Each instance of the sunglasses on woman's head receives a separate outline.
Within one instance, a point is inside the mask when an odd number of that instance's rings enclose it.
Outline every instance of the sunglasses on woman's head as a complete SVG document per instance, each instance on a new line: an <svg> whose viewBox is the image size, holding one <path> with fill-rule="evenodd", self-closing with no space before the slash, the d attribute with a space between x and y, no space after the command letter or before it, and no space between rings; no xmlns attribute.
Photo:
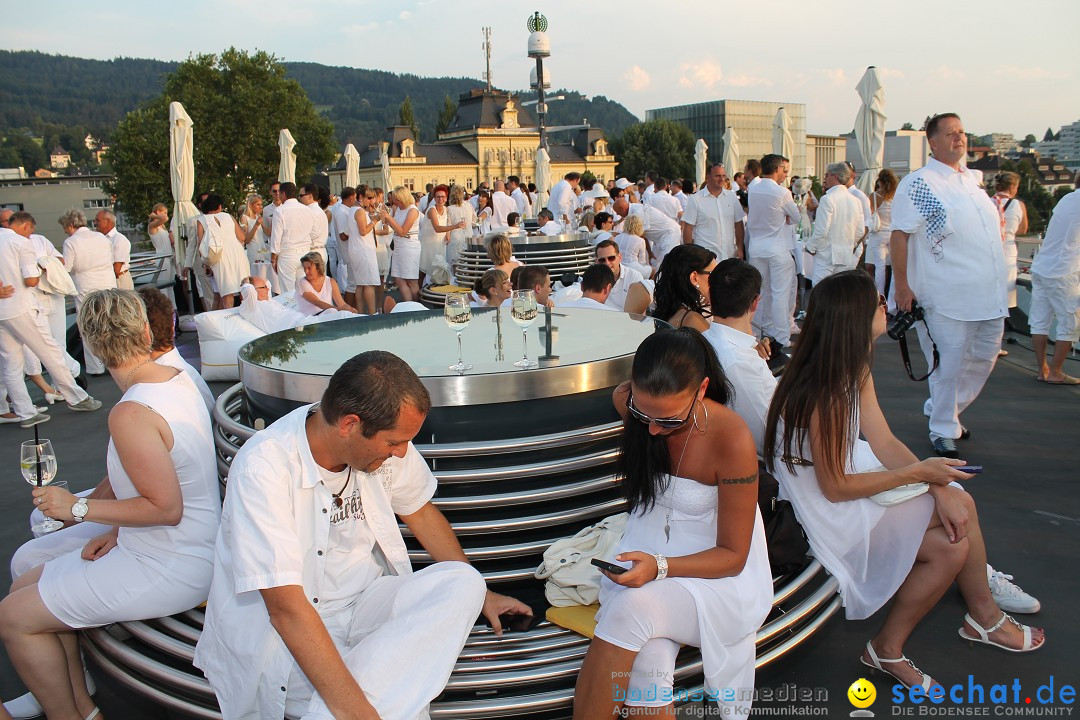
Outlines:
<svg viewBox="0 0 1080 720"><path fill-rule="evenodd" d="M643 413L634 406L632 394L627 397L627 407L632 417L646 425L651 424L656 424L659 428L672 430L680 428L686 424L690 420L696 400L696 396L692 401L685 417L681 418L654 418Z"/></svg>

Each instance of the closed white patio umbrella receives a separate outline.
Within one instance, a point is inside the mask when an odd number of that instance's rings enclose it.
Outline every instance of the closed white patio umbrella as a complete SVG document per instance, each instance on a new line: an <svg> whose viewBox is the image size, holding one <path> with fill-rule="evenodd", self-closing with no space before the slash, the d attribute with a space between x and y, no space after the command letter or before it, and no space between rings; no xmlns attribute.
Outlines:
<svg viewBox="0 0 1080 720"><path fill-rule="evenodd" d="M288 129L282 129L279 134L278 144L281 156L279 165L278 182L295 182L296 155L294 151L296 143Z"/></svg>
<svg viewBox="0 0 1080 720"><path fill-rule="evenodd" d="M708 159L708 145L703 138L699 138L696 143L694 158L695 162L695 178L698 189L704 184L707 171Z"/></svg>
<svg viewBox="0 0 1080 720"><path fill-rule="evenodd" d="M380 171L382 187L385 195L389 195L393 190L392 180L390 170L388 152L388 143L384 142L380 144Z"/></svg>
<svg viewBox="0 0 1080 720"><path fill-rule="evenodd" d="M874 66L869 66L856 87L861 100L854 127L856 144L859 150L865 168L856 185L868 195L873 192L874 184L883 166L886 115L884 111L885 102L884 91L878 72Z"/></svg>
<svg viewBox="0 0 1080 720"><path fill-rule="evenodd" d="M171 188L174 205L171 229L173 233L176 268L183 267L186 250L186 228L188 222L200 213L192 201L194 190L193 131L192 121L180 102L170 102L170 133L169 137L170 159L169 165Z"/></svg>
<svg viewBox="0 0 1080 720"><path fill-rule="evenodd" d="M728 126L723 137L724 146L722 163L725 169L727 177L733 178L735 174L741 170L738 143L738 138L733 128Z"/></svg>
<svg viewBox="0 0 1080 720"><path fill-rule="evenodd" d="M534 212L534 216L547 206L551 184L551 170L550 159L547 151L541 146L537 151L536 155L535 170L535 181L537 189L537 195Z"/></svg>
<svg viewBox="0 0 1080 720"><path fill-rule="evenodd" d="M790 159L794 154L794 143L789 129L790 125L789 117L784 108L780 106L774 118L772 132L772 141L773 153L782 155Z"/></svg>
<svg viewBox="0 0 1080 720"><path fill-rule="evenodd" d="M352 143L346 145L344 156L346 160L345 186L355 188L360 184L359 177L359 167L360 155Z"/></svg>

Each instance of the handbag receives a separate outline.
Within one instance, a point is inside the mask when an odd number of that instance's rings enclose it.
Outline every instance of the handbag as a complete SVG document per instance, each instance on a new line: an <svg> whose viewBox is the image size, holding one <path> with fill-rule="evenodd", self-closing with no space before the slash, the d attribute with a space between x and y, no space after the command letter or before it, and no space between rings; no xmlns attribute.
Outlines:
<svg viewBox="0 0 1080 720"><path fill-rule="evenodd" d="M804 564L809 548L807 539L790 502L779 498L779 484L775 477L759 462L758 489L759 497L758 502L764 526L770 565L773 575L784 575L797 571Z"/></svg>
<svg viewBox="0 0 1080 720"><path fill-rule="evenodd" d="M929 489L929 483L917 482L903 485L869 496L870 500L881 506L888 507L901 504L926 493ZM879 465L866 472L873 472L888 471L885 466Z"/></svg>
<svg viewBox="0 0 1080 720"><path fill-rule="evenodd" d="M204 254L207 261L210 265L216 265L220 262L223 252L222 245L213 243L214 238L209 228L209 220L213 219L217 226L221 227L220 220L211 216L206 217L207 222L204 227L206 228L202 246L200 249Z"/></svg>
<svg viewBox="0 0 1080 720"><path fill-rule="evenodd" d="M583 529L573 536L556 541L543 553L543 561L533 574L538 579L545 580L545 597L552 606L590 605L598 601L601 576L600 570L589 562L594 558L611 561L624 533L629 513L621 513L606 518L594 525Z"/></svg>

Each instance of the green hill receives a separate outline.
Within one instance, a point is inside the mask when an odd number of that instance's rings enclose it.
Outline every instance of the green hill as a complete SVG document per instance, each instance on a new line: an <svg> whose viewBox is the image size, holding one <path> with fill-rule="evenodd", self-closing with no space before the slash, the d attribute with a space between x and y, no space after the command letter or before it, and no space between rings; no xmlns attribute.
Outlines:
<svg viewBox="0 0 1080 720"><path fill-rule="evenodd" d="M99 138L108 139L119 120L128 112L161 92L164 75L175 69L177 63L125 57L107 61L85 59L27 51L0 51L0 134L22 131L42 135L56 132L56 127L82 128ZM299 82L317 108L333 122L339 145L351 142L362 150L381 136L384 126L397 123L399 106L406 95L410 96L423 142L433 141L437 119L447 94L456 101L457 96L483 84L472 78L426 78L407 74L297 62L285 62L286 73ZM548 119L551 125L580 123L584 117L613 136L639 119L619 103L599 95L587 100L574 91L557 90L567 98L550 104Z"/></svg>

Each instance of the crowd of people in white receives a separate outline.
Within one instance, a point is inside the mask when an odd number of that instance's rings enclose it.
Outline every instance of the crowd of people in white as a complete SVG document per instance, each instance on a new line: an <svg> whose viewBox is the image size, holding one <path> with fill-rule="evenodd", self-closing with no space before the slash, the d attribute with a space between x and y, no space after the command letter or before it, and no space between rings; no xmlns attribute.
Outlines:
<svg viewBox="0 0 1080 720"><path fill-rule="evenodd" d="M963 482L956 441L970 435L958 416L974 400L996 361L1015 278L1007 259L1026 223L1013 176L1002 176L992 199L964 164L966 137L959 117L945 113L928 122L931 162L900 181L884 170L871 197L854 192L850 165L828 165L819 199L804 180L787 185L788 159L769 154L729 179L723 165L711 166L701 190L656 176L639 185L622 179L584 189L577 173L566 174L536 215L540 233L588 235L597 259L576 283L514 259L512 239L536 207L530 190L513 176L466 199L463 187L433 187L418 201L408 189L346 188L335 202L316 185L273 183L270 204L253 195L235 219L215 193L202 196L185 267L219 308L270 303L272 291L294 294L299 315L378 313L389 275L404 302L415 300L425 279L450 269L473 235L484 235L492 266L474 286L475 305L499 307L514 289L533 290L539 304L648 314L673 326L644 341L613 401L625 424L618 469L632 514L616 560L629 566L624 574L604 573L596 634L578 679L574 716L593 719L619 710L610 678L627 677L630 688L670 684L680 644L701 646L708 688L753 686L754 633L771 607L772 584L757 497L758 459L776 474L818 558L838 581L848 618L863 619L895 600L859 660L909 686L935 683L902 654L907 637L954 581L968 605L960 636L1017 652L1039 649L1046 636L1006 613L1039 611L1039 603L987 564L985 534ZM33 490L36 509L67 527L26 543L12 559L13 589L0 604L0 637L31 694L15 702L56 718L99 718L74 632L81 628L177 613L210 599L194 663L206 673L226 718L422 717L447 680L479 613L500 630L500 614L532 614L520 601L489 591L432 501L437 481L411 442L431 408L427 390L401 358L375 350L350 359L335 373L321 402L300 408L253 436L231 463L224 509L220 503L209 388L174 349L172 304L156 289L129 290L130 245L104 212L92 231L74 210L60 220L67 236L62 255L34 231L33 217L19 211L0 218L0 363L13 410L0 419L29 427L48 418L29 399L23 373L76 411L101 407L77 385L55 321L65 294L75 294L88 367L106 368L124 395L109 414L108 476L84 497L47 485ZM929 360L932 333L939 356L926 407L935 457L921 461L893 435L877 402L871 370L873 343L886 329L887 311L906 312L917 302L927 315L920 340ZM1033 269L1032 326L1042 382L1073 383L1061 366L1080 329L1080 192L1060 201ZM413 574L396 517L403 522L437 563ZM155 248L171 247L167 208L157 206L148 225ZM791 354L779 383L768 366L766 335ZM795 322L800 275L812 284L801 329ZM1047 334L1055 317L1057 349L1046 363ZM865 249L869 273L855 268Z"/></svg>

